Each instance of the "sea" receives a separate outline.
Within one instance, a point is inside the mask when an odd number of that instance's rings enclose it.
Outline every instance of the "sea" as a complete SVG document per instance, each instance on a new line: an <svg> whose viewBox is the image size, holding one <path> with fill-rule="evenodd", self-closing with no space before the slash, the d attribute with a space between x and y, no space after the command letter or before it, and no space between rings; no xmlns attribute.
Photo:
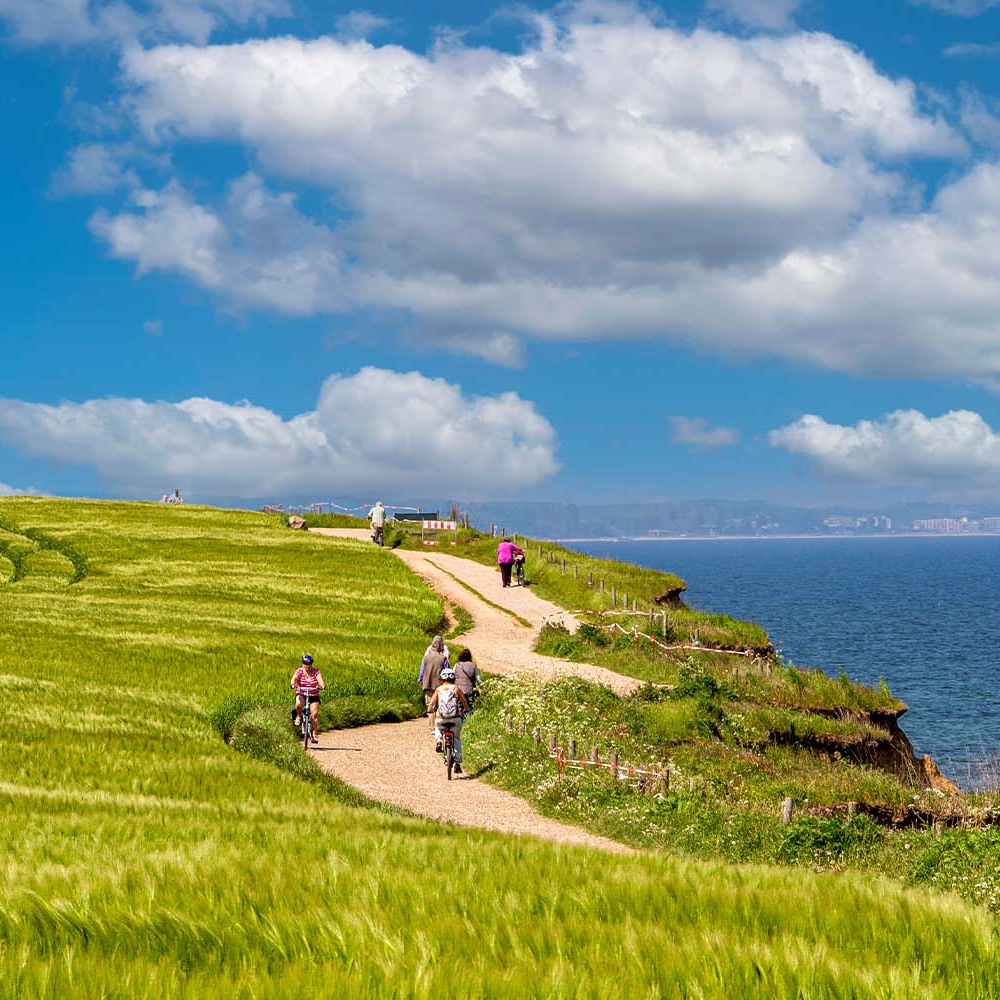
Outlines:
<svg viewBox="0 0 1000 1000"><path fill-rule="evenodd" d="M565 544L580 551L675 573L687 582L686 602L693 607L755 621L764 626L783 657L797 665L818 667L835 676L844 671L851 679L873 686L883 677L893 693L910 707L899 722L919 754L930 753L948 777L967 788L981 787L1000 764L1000 536L847 537L574 541Z"/></svg>

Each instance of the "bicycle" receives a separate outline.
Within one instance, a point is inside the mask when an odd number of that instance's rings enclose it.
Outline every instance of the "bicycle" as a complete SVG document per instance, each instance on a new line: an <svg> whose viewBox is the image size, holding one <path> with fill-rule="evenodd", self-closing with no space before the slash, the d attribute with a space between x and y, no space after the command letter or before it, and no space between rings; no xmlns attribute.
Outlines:
<svg viewBox="0 0 1000 1000"><path fill-rule="evenodd" d="M374 526L372 529L372 541L379 546L384 546L384 527L380 526Z"/></svg>
<svg viewBox="0 0 1000 1000"><path fill-rule="evenodd" d="M300 723L304 749L308 750L311 742L314 740L314 734L311 715L309 697L312 692L306 692L300 689L296 691L296 695L302 695L305 699L305 704L301 711Z"/></svg>
<svg viewBox="0 0 1000 1000"><path fill-rule="evenodd" d="M454 748L454 722L438 721L438 727L442 734L443 758L447 774L447 780L452 780L453 770L456 764L454 757L455 753Z"/></svg>
<svg viewBox="0 0 1000 1000"><path fill-rule="evenodd" d="M525 587L524 558L514 559L514 576L518 586Z"/></svg>

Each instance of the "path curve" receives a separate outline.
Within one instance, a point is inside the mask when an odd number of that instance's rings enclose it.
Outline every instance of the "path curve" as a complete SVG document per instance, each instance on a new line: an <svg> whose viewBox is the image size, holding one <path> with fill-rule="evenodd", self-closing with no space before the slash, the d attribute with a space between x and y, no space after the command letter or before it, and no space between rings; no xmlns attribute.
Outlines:
<svg viewBox="0 0 1000 1000"><path fill-rule="evenodd" d="M524 799L463 774L448 782L440 757L434 750L425 718L403 723L380 724L323 733L319 736L319 745L310 752L324 769L373 799L399 806L433 820L516 835L534 836L560 843L586 846L618 853L635 853L624 845L539 815Z"/></svg>
<svg viewBox="0 0 1000 1000"><path fill-rule="evenodd" d="M459 825L540 837L562 843L580 844L615 852L630 852L626 846L537 814L525 800L467 776L448 783L429 736L426 719L404 723L375 725L323 733L313 754L323 768L373 799L397 805L419 815ZM483 671L510 676L529 676L545 681L573 675L608 686L622 696L638 688L642 683L598 666L540 655L533 651L543 620L561 619L572 629L577 623L562 608L537 596L528 588L501 588L498 570L440 551L395 550L395 554L442 596L466 608L475 625L460 638ZM319 535L371 542L367 529L309 529ZM476 596L458 581L464 582L503 611ZM519 623L513 614L531 624Z"/></svg>

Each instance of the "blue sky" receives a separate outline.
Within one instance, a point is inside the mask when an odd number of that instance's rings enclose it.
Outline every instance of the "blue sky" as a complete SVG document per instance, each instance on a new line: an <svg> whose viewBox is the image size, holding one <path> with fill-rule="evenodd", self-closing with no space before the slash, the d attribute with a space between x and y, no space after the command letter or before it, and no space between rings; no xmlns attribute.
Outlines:
<svg viewBox="0 0 1000 1000"><path fill-rule="evenodd" d="M4 363L0 371L0 491L153 498L178 486L189 499L238 501L426 496L631 500L712 496L817 503L910 498L999 499L1000 429L1000 3L981 1L717 0L655 4L584 2L548 6L439 3L430 8L278 0L1 0L4 156Z"/></svg>

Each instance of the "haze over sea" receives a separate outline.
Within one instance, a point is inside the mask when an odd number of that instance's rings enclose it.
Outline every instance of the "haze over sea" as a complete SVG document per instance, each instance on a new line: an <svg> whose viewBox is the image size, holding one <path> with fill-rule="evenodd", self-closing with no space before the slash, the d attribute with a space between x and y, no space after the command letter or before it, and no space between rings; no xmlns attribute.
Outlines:
<svg viewBox="0 0 1000 1000"><path fill-rule="evenodd" d="M1000 597L1000 537L856 537L573 542L572 547L593 554L678 573L689 585L685 598L691 606L756 621L765 627L782 656L800 666L817 666L836 676L843 669L851 679L874 685L883 676L894 694L910 706L900 722L918 754L930 753L949 777L968 787L981 782L981 761L1000 752L1000 644L997 640L997 610Z"/></svg>

